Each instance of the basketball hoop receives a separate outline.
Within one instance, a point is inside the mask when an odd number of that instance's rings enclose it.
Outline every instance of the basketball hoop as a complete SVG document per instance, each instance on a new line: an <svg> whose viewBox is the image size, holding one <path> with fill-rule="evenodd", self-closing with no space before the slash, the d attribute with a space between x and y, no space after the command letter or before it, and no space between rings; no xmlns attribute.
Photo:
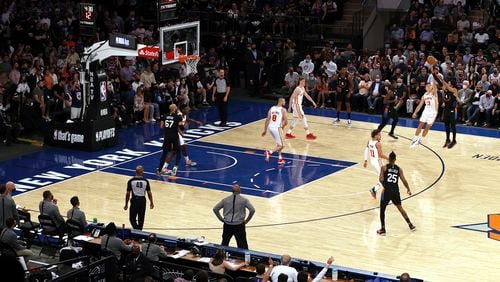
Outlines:
<svg viewBox="0 0 500 282"><path fill-rule="evenodd" d="M186 66L186 74L188 75L192 73L196 74L197 72L197 65L200 59L200 57L196 55L179 55L179 63L187 65Z"/></svg>

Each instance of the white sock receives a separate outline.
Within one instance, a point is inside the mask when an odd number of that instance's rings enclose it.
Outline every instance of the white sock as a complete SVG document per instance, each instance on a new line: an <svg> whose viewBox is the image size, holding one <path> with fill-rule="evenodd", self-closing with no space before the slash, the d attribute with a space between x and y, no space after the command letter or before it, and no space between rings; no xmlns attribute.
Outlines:
<svg viewBox="0 0 500 282"><path fill-rule="evenodd" d="M186 162L189 162L189 156L186 156L184 157Z"/></svg>
<svg viewBox="0 0 500 282"><path fill-rule="evenodd" d="M310 130L308 129L306 129L306 133L307 135L310 134Z"/></svg>

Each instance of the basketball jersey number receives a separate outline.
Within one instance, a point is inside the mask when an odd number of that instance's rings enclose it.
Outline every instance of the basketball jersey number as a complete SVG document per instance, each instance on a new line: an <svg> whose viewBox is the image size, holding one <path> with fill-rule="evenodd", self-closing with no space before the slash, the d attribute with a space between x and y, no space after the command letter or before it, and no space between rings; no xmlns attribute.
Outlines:
<svg viewBox="0 0 500 282"><path fill-rule="evenodd" d="M164 123L166 128L171 128L173 126L174 122L173 120L166 120Z"/></svg>
<svg viewBox="0 0 500 282"><path fill-rule="evenodd" d="M398 175L397 174L389 173L388 172L386 182L391 183L397 183L398 177Z"/></svg>
<svg viewBox="0 0 500 282"><path fill-rule="evenodd" d="M143 188L143 184L140 180L139 182L136 182L136 187L139 188Z"/></svg>
<svg viewBox="0 0 500 282"><path fill-rule="evenodd" d="M375 158L375 154L374 150L370 150L372 149L368 150L370 151L370 154L372 158Z"/></svg>
<svg viewBox="0 0 500 282"><path fill-rule="evenodd" d="M277 116L278 115L274 114L271 116L271 119L274 123L277 119Z"/></svg>

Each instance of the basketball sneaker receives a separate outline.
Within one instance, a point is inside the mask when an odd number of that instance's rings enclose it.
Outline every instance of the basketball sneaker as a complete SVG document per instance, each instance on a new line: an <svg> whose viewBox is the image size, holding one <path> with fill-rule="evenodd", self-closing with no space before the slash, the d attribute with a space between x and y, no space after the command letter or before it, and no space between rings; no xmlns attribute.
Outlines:
<svg viewBox="0 0 500 282"><path fill-rule="evenodd" d="M188 160L190 161L186 163L186 166L191 167L193 167L197 165L197 162L195 162L191 160Z"/></svg>
<svg viewBox="0 0 500 282"><path fill-rule="evenodd" d="M159 175L161 176L170 175L172 171L166 168L163 168L160 172L159 170Z"/></svg>
<svg viewBox="0 0 500 282"><path fill-rule="evenodd" d="M385 236L386 234L386 232L384 228L380 228L382 229L377 230L377 234L382 235L380 236Z"/></svg>
<svg viewBox="0 0 500 282"><path fill-rule="evenodd" d="M411 143L410 148L414 148L418 145L419 141L420 136L419 138L419 136L415 136L412 140Z"/></svg>
<svg viewBox="0 0 500 282"><path fill-rule="evenodd" d="M457 143L456 140L454 140L448 145L448 149L450 149L454 147Z"/></svg>
<svg viewBox="0 0 500 282"><path fill-rule="evenodd" d="M264 155L265 153L265 161L268 162L269 162L270 154L271 153L267 150L266 149Z"/></svg>
<svg viewBox="0 0 500 282"><path fill-rule="evenodd" d="M172 170L171 171L171 176L175 176L177 172L178 168L177 166L174 166Z"/></svg>
<svg viewBox="0 0 500 282"><path fill-rule="evenodd" d="M376 194L375 187L372 187L369 191L371 195L375 200L376 198Z"/></svg>
<svg viewBox="0 0 500 282"><path fill-rule="evenodd" d="M415 231L416 229L416 227L411 223L410 222L409 227L411 231Z"/></svg>
<svg viewBox="0 0 500 282"><path fill-rule="evenodd" d="M296 136L291 133L286 133L285 137L286 135L286 139L292 139L296 137Z"/></svg>
<svg viewBox="0 0 500 282"><path fill-rule="evenodd" d="M347 125L349 127L353 126L352 125L352 121L349 119L348 118Z"/></svg>
<svg viewBox="0 0 500 282"><path fill-rule="evenodd" d="M312 140L316 139L318 137L316 136L312 133L310 133L306 135L306 138Z"/></svg>
<svg viewBox="0 0 500 282"><path fill-rule="evenodd" d="M451 143L450 140L446 140L445 145L444 143L443 148L448 148L449 144Z"/></svg>
<svg viewBox="0 0 500 282"><path fill-rule="evenodd" d="M333 122L334 125L339 125L340 121L339 117L338 119L337 117Z"/></svg>
<svg viewBox="0 0 500 282"><path fill-rule="evenodd" d="M395 134L391 133L387 134L394 139L398 139L398 138Z"/></svg>
<svg viewBox="0 0 500 282"><path fill-rule="evenodd" d="M285 164L285 160L281 158L282 159L278 159L278 165L281 165Z"/></svg>

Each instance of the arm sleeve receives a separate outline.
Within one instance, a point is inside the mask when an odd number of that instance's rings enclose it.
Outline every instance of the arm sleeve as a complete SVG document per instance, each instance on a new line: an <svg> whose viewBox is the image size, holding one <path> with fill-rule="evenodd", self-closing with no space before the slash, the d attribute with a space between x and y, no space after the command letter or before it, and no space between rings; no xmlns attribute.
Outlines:
<svg viewBox="0 0 500 282"><path fill-rule="evenodd" d="M313 282L320 282L325 275L328 270L328 267L325 266L316 276L312 281Z"/></svg>
<svg viewBox="0 0 500 282"><path fill-rule="evenodd" d="M224 218L221 216L220 211L223 207L223 201L222 199L219 203L214 206L213 211L217 217L220 221L224 222Z"/></svg>
<svg viewBox="0 0 500 282"><path fill-rule="evenodd" d="M248 199L247 199L246 203L246 207L249 211L249 215L248 216L247 221L250 221L252 218L255 212L255 209Z"/></svg>

